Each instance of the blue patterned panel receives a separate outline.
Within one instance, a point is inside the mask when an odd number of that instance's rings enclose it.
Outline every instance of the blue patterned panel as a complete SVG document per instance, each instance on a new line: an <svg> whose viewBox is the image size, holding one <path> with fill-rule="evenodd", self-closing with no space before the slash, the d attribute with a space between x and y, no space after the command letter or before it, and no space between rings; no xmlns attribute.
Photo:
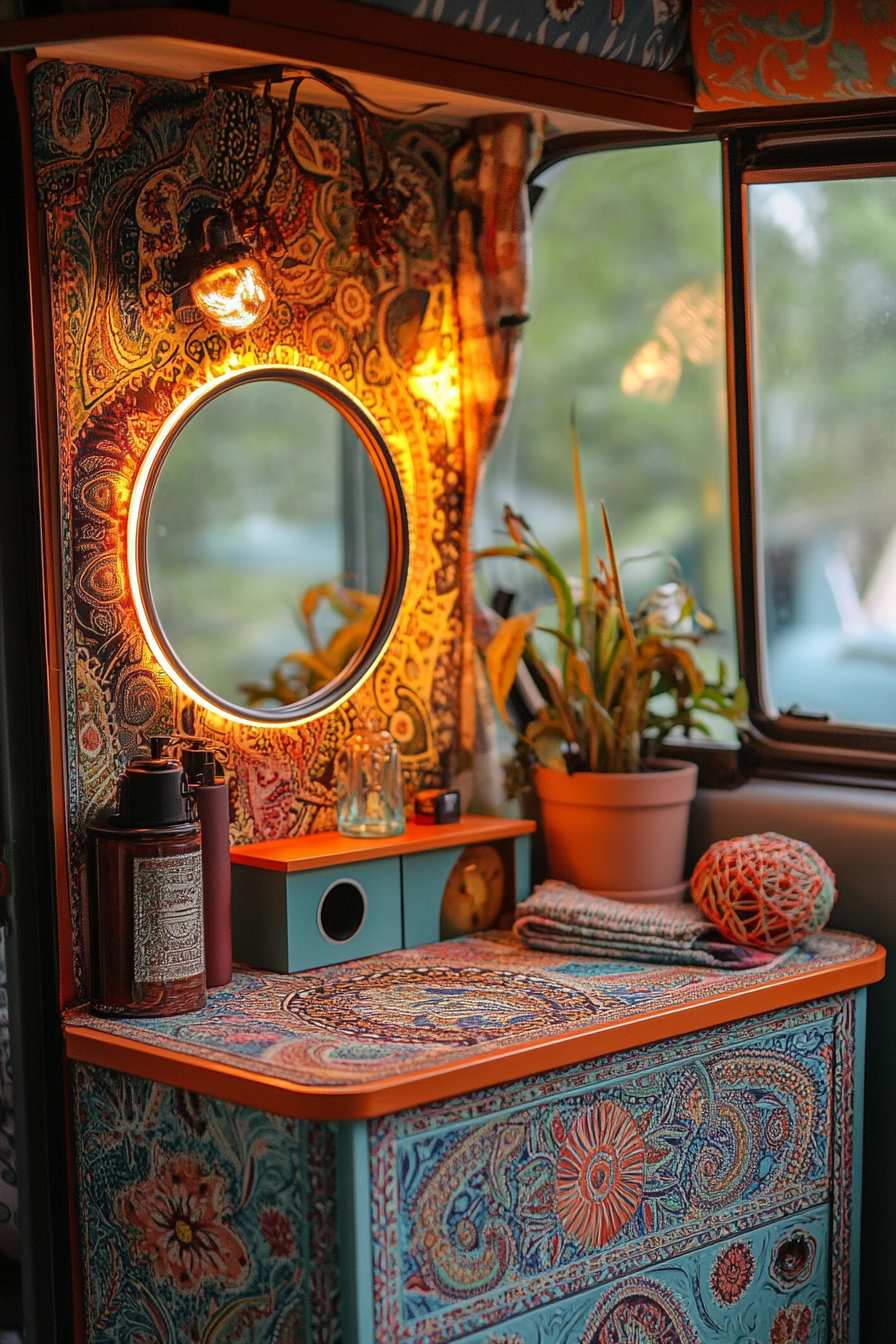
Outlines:
<svg viewBox="0 0 896 1344"><path fill-rule="evenodd" d="M831 1000L604 1059L596 1063L385 1120L374 1127L372 1141L378 1339L385 1344L401 1339L437 1344L642 1268L649 1267L828 1200L831 1192L833 1082L842 1000Z"/></svg>
<svg viewBox="0 0 896 1344"><path fill-rule="evenodd" d="M363 3L411 16L555 48L584 53L659 70L667 68L681 52L687 37L690 5L683 0L358 0Z"/></svg>
<svg viewBox="0 0 896 1344"><path fill-rule="evenodd" d="M767 1344L828 1344L831 1339L826 1280L829 1209L823 1208L678 1259L650 1272L635 1274L562 1303L535 1310L506 1324L500 1331L487 1330L465 1338L465 1344ZM781 1273L782 1262L790 1267L789 1277Z"/></svg>
<svg viewBox="0 0 896 1344"><path fill-rule="evenodd" d="M288 1344L308 1338L323 1342L336 1337L339 1295L335 1217L335 1148L330 1127L288 1120L90 1066L77 1065L73 1071L85 1308L88 1344Z"/></svg>

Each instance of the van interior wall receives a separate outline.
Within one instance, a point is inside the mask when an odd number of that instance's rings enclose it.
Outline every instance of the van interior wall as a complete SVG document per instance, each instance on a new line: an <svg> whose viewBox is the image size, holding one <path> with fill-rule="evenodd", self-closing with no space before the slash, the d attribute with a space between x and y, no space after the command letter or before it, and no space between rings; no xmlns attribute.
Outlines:
<svg viewBox="0 0 896 1344"><path fill-rule="evenodd" d="M70 810L72 973L76 995L87 985L83 926L86 824L112 800L123 765L156 734L176 731L213 740L224 761L231 801L231 842L237 844L331 828L335 823L333 763L341 741L373 711L400 740L406 791L445 785L470 765L473 741L470 566L464 546L481 461L500 429L515 366L521 314L526 312L528 210L523 186L540 138L527 114L484 119L469 130L382 119L383 134L403 211L394 228L394 250L377 257L354 243L355 207L363 186L351 114L315 104L297 105L264 207L281 242L264 257L277 298L264 320L244 333L175 320L171 298L174 270L198 207L254 206L270 171L275 103L247 92L51 60L30 71L37 200L44 213L58 425L64 609L61 614ZM401 480L410 519L411 565L397 628L370 681L325 715L296 727L226 721L178 689L155 660L143 636L125 564L129 504L139 461L185 396L232 372L283 366L322 373L364 403L383 433Z"/></svg>
<svg viewBox="0 0 896 1344"><path fill-rule="evenodd" d="M896 793L880 789L856 788L756 779L736 790L700 790L693 809L689 842L689 862L693 862L711 844L726 837L772 830L804 840L815 847L835 871L839 895L831 925L872 936L886 947L896 947ZM868 990L862 1234L861 1238L861 1344L891 1344L893 1337L893 1290L889 1275L889 1254L896 1213L896 1149L892 1133L892 1117L896 1108L896 978L892 974Z"/></svg>

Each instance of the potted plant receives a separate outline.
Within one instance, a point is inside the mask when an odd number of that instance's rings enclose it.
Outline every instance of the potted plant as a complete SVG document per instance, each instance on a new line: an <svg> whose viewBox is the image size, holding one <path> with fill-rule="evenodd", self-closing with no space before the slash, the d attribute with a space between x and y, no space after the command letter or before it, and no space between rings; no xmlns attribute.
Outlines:
<svg viewBox="0 0 896 1344"><path fill-rule="evenodd" d="M541 627L537 610L505 618L486 648L486 667L495 703L508 725L507 701L523 659L545 701L519 735L507 778L511 796L531 781L540 801L551 875L600 894L630 900L672 900L684 898L683 873L689 809L698 782L696 765L655 756L656 748L674 728L709 735L699 716L710 712L738 724L748 710L745 685L728 691L723 662L715 681L708 680L691 654L694 645L716 626L701 609L675 561L671 580L650 592L631 616L625 605L613 541L605 508L601 506L607 562L597 558L597 574L592 573L578 440L573 417L572 450L574 483L580 533L583 583L578 601L564 571L521 516L504 506L509 543L481 550L476 557L515 557L537 568L549 582L558 610L558 627ZM557 668L547 666L532 639L536 628L552 636L557 644Z"/></svg>

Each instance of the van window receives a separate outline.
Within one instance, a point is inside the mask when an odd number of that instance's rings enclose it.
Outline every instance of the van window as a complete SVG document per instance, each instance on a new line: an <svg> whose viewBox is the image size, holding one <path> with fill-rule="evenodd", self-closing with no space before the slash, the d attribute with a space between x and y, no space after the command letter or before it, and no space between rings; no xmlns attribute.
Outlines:
<svg viewBox="0 0 896 1344"><path fill-rule="evenodd" d="M594 548L601 551L600 500L605 500L618 551L627 559L622 574L628 607L669 576L670 557L676 558L704 608L714 616L722 632L702 646L699 656L713 677L723 656L731 679L737 676L729 526L721 168L719 144L713 141L585 153L548 169L537 181L545 189L535 211L532 232L531 318L524 330L519 378L509 420L488 466L476 506L475 541L479 547L493 544L501 531L504 502L522 514L571 575L579 576L580 558L570 459L570 409L575 403ZM518 611L548 600L530 566L495 560L479 567L486 597L499 588L516 593ZM715 735L733 735L733 729L711 718Z"/></svg>
<svg viewBox="0 0 896 1344"><path fill-rule="evenodd" d="M752 362L753 450L758 467L757 554L764 571L764 711L770 715L786 711L857 725L896 726L896 176L787 181L776 173L771 181L751 181L747 188Z"/></svg>

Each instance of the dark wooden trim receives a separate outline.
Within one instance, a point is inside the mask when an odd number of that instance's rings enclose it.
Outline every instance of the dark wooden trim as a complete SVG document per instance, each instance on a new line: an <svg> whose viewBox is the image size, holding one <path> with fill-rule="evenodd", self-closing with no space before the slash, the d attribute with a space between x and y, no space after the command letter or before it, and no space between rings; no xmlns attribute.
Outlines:
<svg viewBox="0 0 896 1344"><path fill-rule="evenodd" d="M729 471L733 580L739 657L752 708L762 703L759 662L762 591L755 549L756 479L752 449L752 405L750 385L750 345L745 247L744 190L741 184L740 144L735 138L722 138L722 170L728 413L729 427Z"/></svg>
<svg viewBox="0 0 896 1344"><path fill-rule="evenodd" d="M762 106L711 112L696 108L694 119L694 131L700 133L719 134L727 130L784 131L799 129L808 133L815 132L827 138L838 133L846 134L864 126L888 128L892 131L896 114L896 93L890 97L870 99L858 99L830 104L821 102L798 105Z"/></svg>
<svg viewBox="0 0 896 1344"><path fill-rule="evenodd" d="M463 64L481 66L491 71L513 71L541 78L693 108L694 92L692 81L684 75L645 69L638 66L424 20L411 18L351 0L328 0L325 5L304 0L264 0L265 22L334 37L346 37L371 45L427 56L434 55ZM256 19L259 11L258 0L230 0L230 13L233 17ZM400 76L416 80L416 72L404 65Z"/></svg>
<svg viewBox="0 0 896 1344"><path fill-rule="evenodd" d="M896 777L896 733L893 729L838 722L820 722L774 711L765 684L765 629L763 559L759 521L761 505L751 384L752 346L749 284L750 264L746 199L750 181L842 179L894 173L893 163L881 165L891 140L896 146L895 103L886 122L866 117L837 122L835 135L829 119L795 127L782 122L723 135L726 224L726 264L731 452L732 533L739 648L742 672L749 692L751 729L744 754L751 770L793 778L811 776L864 777L872 787L888 788Z"/></svg>
<svg viewBox="0 0 896 1344"><path fill-rule="evenodd" d="M133 37L164 37L234 49L245 66L247 53L258 53L296 64L319 64L478 96L505 100L533 107L609 119L667 131L687 131L693 122L693 86L687 77L522 42L400 16L344 0L328 0L327 5L296 5L288 0L267 0L264 13L278 22L258 22L254 0L233 0L231 15L216 15L190 10L160 9L107 10L10 21L0 25L0 50L24 50L71 42Z"/></svg>
<svg viewBox="0 0 896 1344"><path fill-rule="evenodd" d="M67 1006L75 996L69 897L71 879L69 858L67 767L64 676L60 477L52 339L43 230L38 203L30 120L30 102L24 56L14 53L8 58L18 114L22 155L23 205L27 244L31 348L34 373L34 417L38 460L43 558L44 611L48 657L46 667L50 738L59 943L59 1007Z"/></svg>
<svg viewBox="0 0 896 1344"><path fill-rule="evenodd" d="M2 781L2 833L9 880L7 954L11 1051L20 1207L24 1334L40 1344L67 1344L72 1338L70 1191L64 1134L67 1118L59 1005L60 969L56 804L64 795L64 776L54 752L59 666L52 641L57 612L50 607L46 510L49 500L42 443L38 441L43 367L33 361L33 300L40 291L41 266L34 254L34 203L29 184L28 116L22 57L4 60L0 72L0 160L3 164L3 188L0 192L0 265L4 279L0 297L0 327L4 340L0 379L4 442L0 458L0 777Z"/></svg>
<svg viewBox="0 0 896 1344"><path fill-rule="evenodd" d="M857 177L856 165L851 164L813 166L802 168L773 168L744 170L742 181L747 186L758 183L848 180ZM896 163L891 160L887 162L875 163L862 163L861 168L861 177L891 177L896 175Z"/></svg>

